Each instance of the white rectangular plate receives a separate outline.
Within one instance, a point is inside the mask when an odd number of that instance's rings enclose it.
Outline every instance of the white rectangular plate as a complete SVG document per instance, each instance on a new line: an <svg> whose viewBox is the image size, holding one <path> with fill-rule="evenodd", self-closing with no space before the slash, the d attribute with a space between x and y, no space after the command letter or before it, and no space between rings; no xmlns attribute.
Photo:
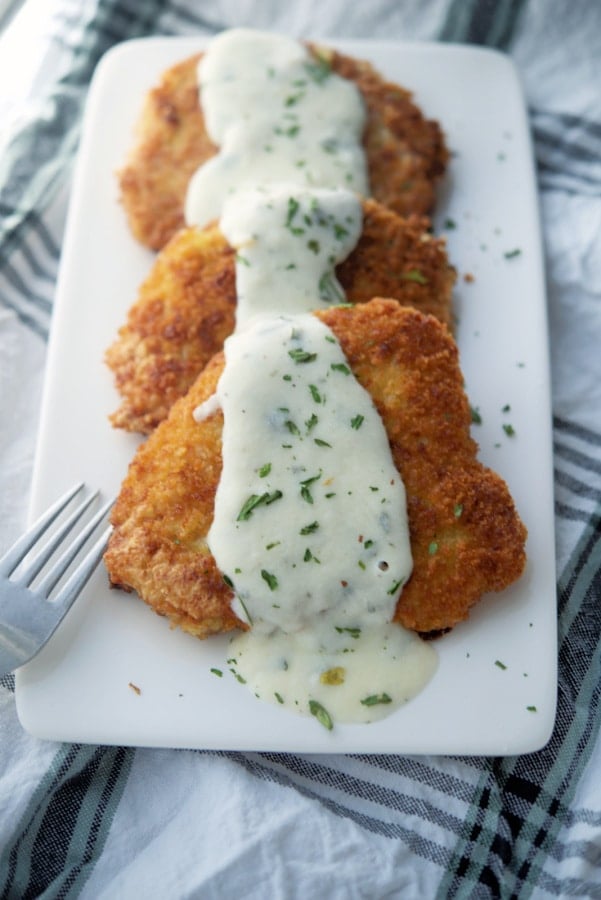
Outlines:
<svg viewBox="0 0 601 900"><path fill-rule="evenodd" d="M470 402L481 412L482 424L473 426L482 459L506 479L529 531L527 571L521 580L502 595L483 598L468 620L436 643L440 664L432 681L416 699L385 720L371 725L338 725L329 733L317 721L258 701L227 673L220 679L210 672L212 666L226 669L227 637L200 641L170 627L135 596L109 590L106 573L100 569L45 651L17 675L17 704L22 726L38 737L70 741L154 746L310 752L513 754L536 750L547 741L554 723L556 686L556 625L551 430L546 311L537 202L529 132L521 90L511 61L497 52L466 46L324 41L354 55L370 59L383 74L411 89L426 115L441 121L453 154L435 218L436 232L448 234L449 256L459 271L456 294L457 334ZM166 67L205 46L201 39L154 38L126 43L109 52L98 67L89 98L74 184L56 300L34 483L32 514L36 514L79 478L109 494L116 494L138 441L134 437L112 430L106 418L118 401L103 357L151 265L152 256L131 238L117 196L115 172L124 161L144 94Z"/></svg>

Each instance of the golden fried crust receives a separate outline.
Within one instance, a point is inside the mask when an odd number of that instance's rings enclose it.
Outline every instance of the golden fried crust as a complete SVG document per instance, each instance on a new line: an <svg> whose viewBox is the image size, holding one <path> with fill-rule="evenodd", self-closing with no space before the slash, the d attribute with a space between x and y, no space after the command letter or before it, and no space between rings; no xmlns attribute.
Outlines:
<svg viewBox="0 0 601 900"><path fill-rule="evenodd" d="M207 135L199 104L196 70L201 55L197 54L164 72L159 84L147 96L138 124L136 142L119 177L121 198L133 235L145 245L158 251L184 225L183 208L188 182L198 167L218 151ZM364 98L367 111L367 121L364 138L372 196L401 215L428 213L433 208L435 183L444 172L448 156L441 129L437 123L425 119L407 91L382 79L369 63L352 59L330 50L313 48L313 52L329 59L333 69L342 76L355 81Z"/></svg>
<svg viewBox="0 0 601 900"><path fill-rule="evenodd" d="M234 253L216 226L206 230L186 229L178 233L158 256L148 277L141 287L137 301L130 309L126 324L119 330L118 337L106 353L106 362L114 374L116 386L122 398L122 406L110 417L113 426L148 434L165 418L173 402L185 393L212 356L222 348L225 338L234 330L236 295Z"/></svg>
<svg viewBox="0 0 601 900"><path fill-rule="evenodd" d="M179 232L159 254L116 340L106 353L106 360L113 373L123 403L111 417L113 426L148 434L167 414L172 403L185 393L211 357L222 348L224 340L234 329L236 298L234 254L217 226L202 230L187 228ZM337 275L351 303L363 303L375 296L386 296L435 316L447 325L451 325L451 295L456 273L448 263L443 240L433 238L426 230L428 222L419 216L404 220L373 201L363 203L363 231L356 248L337 269Z"/></svg>
<svg viewBox="0 0 601 900"><path fill-rule="evenodd" d="M414 571L398 602L395 619L405 626L425 634L448 629L467 617L470 608L487 591L501 591L520 576L525 565L525 531L503 480L476 460L477 447L470 435L470 408L463 390L457 348L446 328L433 318L388 300L376 299L366 305L315 313L337 336L357 379L371 393L389 435L393 458L406 486ZM222 415L219 411L197 424L191 415L194 408L213 393L224 363L219 353L144 445L133 460L113 512L114 531L105 558L112 584L136 590L146 602L186 630L201 636L242 626L230 610L231 591L223 582L206 544L221 467Z"/></svg>

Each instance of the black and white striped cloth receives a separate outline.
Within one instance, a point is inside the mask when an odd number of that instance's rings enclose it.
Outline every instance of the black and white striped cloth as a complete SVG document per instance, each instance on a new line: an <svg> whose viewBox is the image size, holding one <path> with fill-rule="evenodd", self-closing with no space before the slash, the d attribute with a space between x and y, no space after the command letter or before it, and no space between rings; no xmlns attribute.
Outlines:
<svg viewBox="0 0 601 900"><path fill-rule="evenodd" d="M515 58L525 86L535 144L547 264L554 415L559 657L558 722L549 745L538 753L512 758L365 757L146 750L41 743L26 735L16 720L12 678L0 683L0 898L232 897L275 898L601 897L601 748L598 738L601 715L601 140L601 7L593 0L403 0L350 4L337 0L284 4L269 0L47 0L29 95L6 114L0 147L0 543L8 545L24 525L53 295L81 113L91 75L102 53L122 39L151 34L209 34L234 25L269 27L297 36L316 35L473 42L503 49ZM0 63L22 16L41 13L39 0L28 0L0 39Z"/></svg>

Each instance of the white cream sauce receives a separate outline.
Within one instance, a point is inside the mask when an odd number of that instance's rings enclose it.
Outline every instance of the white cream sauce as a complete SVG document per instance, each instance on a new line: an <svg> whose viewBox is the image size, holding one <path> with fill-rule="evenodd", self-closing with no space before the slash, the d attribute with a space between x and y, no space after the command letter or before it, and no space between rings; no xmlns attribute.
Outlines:
<svg viewBox="0 0 601 900"><path fill-rule="evenodd" d="M223 32L212 40L198 67L199 95L208 134L219 149L218 153L199 168L189 184L185 206L187 224L201 226L220 217L225 198L243 188L283 181L314 187L345 187L362 195L368 194L367 168L361 141L365 120L365 111L361 94L353 83L333 73L326 61L312 56L303 45L287 37L249 29L234 29Z"/></svg>
<svg viewBox="0 0 601 900"><path fill-rule="evenodd" d="M408 578L412 567L403 483L394 465L384 427L368 393L355 379L338 342L329 329L310 313L292 317L258 318L251 326L226 340L226 364L217 389L223 413L223 466L208 543L220 570L232 581L238 600L235 611L252 624L254 632L268 633L278 628L288 633L311 628L329 618L331 626L382 624L391 620L402 585Z"/></svg>
<svg viewBox="0 0 601 900"><path fill-rule="evenodd" d="M433 649L391 622L400 592L412 569L404 486L393 462L385 429L371 398L354 377L339 344L330 329L310 314L257 317L248 327L226 340L226 364L216 392L224 415L223 466L208 543L222 573L235 592L234 611L251 625L250 631L234 638L230 646L230 667L257 696L306 713L313 710L327 726L333 721L368 722L386 715L415 694L431 674L437 662Z"/></svg>
<svg viewBox="0 0 601 900"><path fill-rule="evenodd" d="M236 281L237 301L236 321L238 331L258 315L305 312L345 301L345 294L335 275L334 267L345 259L354 248L360 236L362 225L362 208L359 199L347 190L304 189L285 184L276 184L269 187L240 193L226 201L219 228L237 253Z"/></svg>
<svg viewBox="0 0 601 900"><path fill-rule="evenodd" d="M313 627L291 634L279 630L267 635L251 631L240 634L231 643L228 663L232 672L244 681L259 699L283 706L294 712L310 712L313 703L314 714L325 711L328 718L323 724L339 722L369 723L384 717L416 695L437 668L437 655L432 646L423 643L417 635L394 624L373 625L356 627L334 625L335 617L328 616L322 621L313 622ZM314 708L317 702L323 711Z"/></svg>
<svg viewBox="0 0 601 900"><path fill-rule="evenodd" d="M237 312L236 332L225 343L225 367L215 394L194 412L198 421L223 409L222 471L208 543L217 564L235 593L234 611L252 627L231 640L229 665L233 673L261 698L316 717L329 729L334 721L367 722L383 717L415 694L428 681L436 665L435 650L391 621L400 592L412 569L404 487L393 461L385 429L370 397L355 378L334 334L309 311L346 300L333 268L353 250L363 225L359 195L368 193L365 156L360 142L366 116L358 89L289 38L238 28L216 37L199 65L200 98L208 133L220 151L193 176L186 200L187 223L200 226L215 218L236 254Z"/></svg>

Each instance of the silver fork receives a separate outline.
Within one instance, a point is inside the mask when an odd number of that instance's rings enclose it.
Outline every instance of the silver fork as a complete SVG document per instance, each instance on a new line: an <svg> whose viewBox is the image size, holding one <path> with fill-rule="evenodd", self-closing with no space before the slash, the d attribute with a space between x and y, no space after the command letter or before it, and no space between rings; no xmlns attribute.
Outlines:
<svg viewBox="0 0 601 900"><path fill-rule="evenodd" d="M106 528L54 596L50 596L112 505L113 500L104 504L56 560L41 574L46 565L98 495L93 493L79 503L44 543L44 538L52 524L84 488L82 483L74 486L39 518L0 560L0 676L10 672L32 659L48 641L82 590L100 561L111 531L110 526ZM34 581L41 575L41 579L34 585Z"/></svg>

